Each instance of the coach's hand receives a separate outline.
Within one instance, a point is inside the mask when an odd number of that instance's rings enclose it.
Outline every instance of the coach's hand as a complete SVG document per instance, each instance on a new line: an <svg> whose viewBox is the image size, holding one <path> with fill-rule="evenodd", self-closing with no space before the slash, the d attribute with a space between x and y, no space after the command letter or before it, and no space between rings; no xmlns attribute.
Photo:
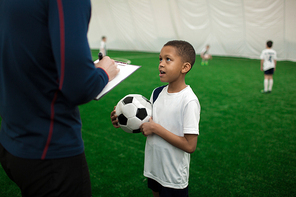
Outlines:
<svg viewBox="0 0 296 197"><path fill-rule="evenodd" d="M117 65L113 59L109 59L111 58L107 56L103 56L105 57L98 62L95 62L95 67L97 68L99 67L105 70L109 77L109 81L113 80L119 72L120 70L117 66Z"/></svg>

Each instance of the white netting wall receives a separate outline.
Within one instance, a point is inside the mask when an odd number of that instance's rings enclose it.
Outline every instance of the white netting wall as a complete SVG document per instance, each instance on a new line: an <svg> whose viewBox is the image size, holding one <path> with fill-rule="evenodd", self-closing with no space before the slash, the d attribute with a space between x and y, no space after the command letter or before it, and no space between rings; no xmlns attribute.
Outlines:
<svg viewBox="0 0 296 197"><path fill-rule="evenodd" d="M88 35L91 48L100 48L101 36L107 36L107 49L124 50L148 51L159 52L162 46L169 40L178 39L189 41L195 48L198 54L208 44L211 46L210 51L213 55L246 57L258 59L262 50L264 49L267 40L271 40L275 43L273 48L277 51L279 60L289 60L296 61L296 0L91 0L92 4L92 16Z"/></svg>

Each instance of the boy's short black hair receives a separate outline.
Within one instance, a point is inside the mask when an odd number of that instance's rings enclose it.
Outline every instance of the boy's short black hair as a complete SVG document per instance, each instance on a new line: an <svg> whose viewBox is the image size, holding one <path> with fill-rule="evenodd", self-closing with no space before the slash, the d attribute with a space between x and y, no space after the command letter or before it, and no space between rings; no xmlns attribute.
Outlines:
<svg viewBox="0 0 296 197"><path fill-rule="evenodd" d="M176 48L177 52L182 58L184 62L189 62L191 65L191 69L195 62L196 54L194 49L192 45L189 43L185 41L179 40L173 40L168 42L163 46L171 46Z"/></svg>
<svg viewBox="0 0 296 197"><path fill-rule="evenodd" d="M272 47L273 43L270 39L268 42L267 40L267 45L270 49Z"/></svg>

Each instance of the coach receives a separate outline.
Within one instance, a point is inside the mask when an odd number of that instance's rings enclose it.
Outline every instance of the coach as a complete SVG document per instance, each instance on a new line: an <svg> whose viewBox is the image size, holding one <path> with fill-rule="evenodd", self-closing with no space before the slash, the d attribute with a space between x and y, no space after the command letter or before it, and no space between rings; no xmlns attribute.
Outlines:
<svg viewBox="0 0 296 197"><path fill-rule="evenodd" d="M81 131L81 122L78 105L89 102L97 96L107 83L115 77L119 71L114 61L106 57L94 66L87 38L88 26L91 14L91 5L90 0L44 0L40 1L32 0L0 0L0 114L2 120L0 134L0 161L6 173L20 188L23 196L48 196L53 197L57 196L86 197L91 196L90 177L84 153L84 146Z"/></svg>

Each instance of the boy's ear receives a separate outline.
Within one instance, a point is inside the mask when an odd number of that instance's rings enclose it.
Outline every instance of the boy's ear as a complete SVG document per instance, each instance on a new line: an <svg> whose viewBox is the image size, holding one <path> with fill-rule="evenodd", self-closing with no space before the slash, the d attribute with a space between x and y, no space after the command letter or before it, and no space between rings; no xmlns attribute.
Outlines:
<svg viewBox="0 0 296 197"><path fill-rule="evenodd" d="M186 74L188 71L189 73L189 71L191 68L192 67L190 63L189 62L185 62L183 65L182 70L181 72Z"/></svg>

